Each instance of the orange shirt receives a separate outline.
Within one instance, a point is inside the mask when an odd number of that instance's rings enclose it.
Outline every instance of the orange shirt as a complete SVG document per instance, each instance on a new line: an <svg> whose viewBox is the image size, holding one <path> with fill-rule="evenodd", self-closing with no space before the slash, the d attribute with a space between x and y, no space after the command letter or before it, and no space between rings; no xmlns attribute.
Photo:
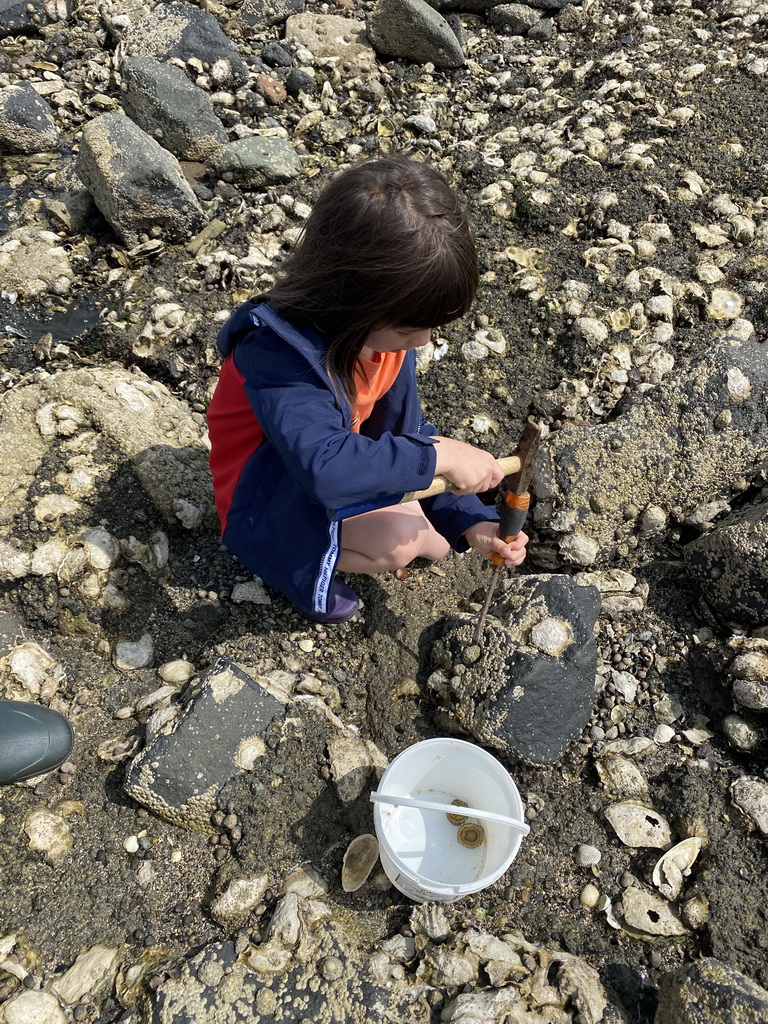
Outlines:
<svg viewBox="0 0 768 1024"><path fill-rule="evenodd" d="M390 388L400 372L405 356L405 350L392 352L376 353L375 358L371 360L359 355L355 379L357 394L356 401L352 409L353 423L350 431L359 433L361 424L369 417L375 404Z"/></svg>

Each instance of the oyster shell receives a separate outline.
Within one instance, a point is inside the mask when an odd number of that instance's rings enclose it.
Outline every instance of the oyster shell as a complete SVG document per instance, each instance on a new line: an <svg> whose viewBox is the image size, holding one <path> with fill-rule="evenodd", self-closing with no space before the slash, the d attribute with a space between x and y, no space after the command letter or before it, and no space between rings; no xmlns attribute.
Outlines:
<svg viewBox="0 0 768 1024"><path fill-rule="evenodd" d="M353 892L360 888L368 878L378 858L379 852L379 844L375 836L371 834L364 834L355 838L349 845L344 856L341 877L342 887L345 892Z"/></svg>
<svg viewBox="0 0 768 1024"><path fill-rule="evenodd" d="M667 903L657 896L635 887L631 887L622 894L620 905L616 907L623 927L635 933L665 936L678 936L688 934L687 928Z"/></svg>
<svg viewBox="0 0 768 1024"><path fill-rule="evenodd" d="M671 840L671 831L668 823L664 817L652 808L628 800L613 804L606 809L605 815L621 841L628 847L649 847L664 848Z"/></svg>
<svg viewBox="0 0 768 1024"><path fill-rule="evenodd" d="M669 901L673 901L678 898L683 888L684 878L689 875L692 867L703 845L703 840L699 837L693 836L683 840L672 847L661 856L654 867L652 875L653 883L662 895Z"/></svg>

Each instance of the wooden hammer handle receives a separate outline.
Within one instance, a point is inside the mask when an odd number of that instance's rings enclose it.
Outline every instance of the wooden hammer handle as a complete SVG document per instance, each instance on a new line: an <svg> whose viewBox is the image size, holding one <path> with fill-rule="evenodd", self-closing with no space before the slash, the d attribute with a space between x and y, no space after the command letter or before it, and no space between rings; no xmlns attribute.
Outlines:
<svg viewBox="0 0 768 1024"><path fill-rule="evenodd" d="M429 498L444 493L450 489L452 485L450 481L444 477L440 476L436 476L433 480L431 485L426 489L405 494L401 500L402 503ZM504 470L505 476L517 472L521 469L521 459L516 455L505 457L497 460Z"/></svg>

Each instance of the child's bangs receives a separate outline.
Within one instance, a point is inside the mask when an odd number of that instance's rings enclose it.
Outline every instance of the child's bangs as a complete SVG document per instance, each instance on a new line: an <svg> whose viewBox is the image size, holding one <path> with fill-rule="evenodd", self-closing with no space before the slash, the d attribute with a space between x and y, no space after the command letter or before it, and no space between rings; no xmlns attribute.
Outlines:
<svg viewBox="0 0 768 1024"><path fill-rule="evenodd" d="M392 326L418 328L435 328L443 326L461 317L471 308L477 289L477 278L472 272L472 267L463 266L460 262L451 261L419 272L413 272L413 268L408 268L408 274L403 274L399 283L397 300L390 308Z"/></svg>

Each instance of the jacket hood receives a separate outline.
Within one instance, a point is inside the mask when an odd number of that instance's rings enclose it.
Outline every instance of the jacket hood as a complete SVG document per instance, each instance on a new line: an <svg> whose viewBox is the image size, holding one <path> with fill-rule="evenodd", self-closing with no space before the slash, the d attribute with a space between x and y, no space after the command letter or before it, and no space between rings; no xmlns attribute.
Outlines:
<svg viewBox="0 0 768 1024"><path fill-rule="evenodd" d="M217 335L217 346L224 360L230 355L240 341L256 328L267 326L301 352L326 383L330 383L324 363L326 345L315 329L306 326L301 330L279 316L267 302L248 300L235 311Z"/></svg>
<svg viewBox="0 0 768 1024"><path fill-rule="evenodd" d="M246 300L232 315L217 334L217 346L223 359L230 355L240 340L253 330L254 324L250 312L256 308L252 302Z"/></svg>

